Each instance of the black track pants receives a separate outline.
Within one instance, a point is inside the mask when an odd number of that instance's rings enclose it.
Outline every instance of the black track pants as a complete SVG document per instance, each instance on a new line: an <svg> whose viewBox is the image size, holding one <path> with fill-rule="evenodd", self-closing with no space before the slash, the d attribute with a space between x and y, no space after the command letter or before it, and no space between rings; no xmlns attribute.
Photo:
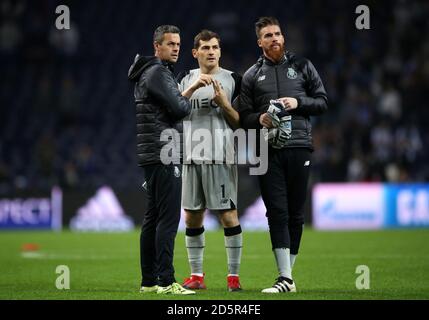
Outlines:
<svg viewBox="0 0 429 320"><path fill-rule="evenodd" d="M163 286L167 286L175 282L174 274L173 259L174 245L180 219L181 207L181 166L175 165L152 165L143 167L145 174L145 185L148 201L148 205L144 217L140 241L140 251L142 278L142 286L152 286L156 284Z"/></svg>
<svg viewBox="0 0 429 320"><path fill-rule="evenodd" d="M267 211L266 215L268 219L272 248L290 248L291 254L297 254L299 249L301 239L304 220L304 206L306 198L308 181L311 164L311 150L304 148L287 148L278 150L270 148L268 170L266 174L259 177L262 197L266 207Z"/></svg>

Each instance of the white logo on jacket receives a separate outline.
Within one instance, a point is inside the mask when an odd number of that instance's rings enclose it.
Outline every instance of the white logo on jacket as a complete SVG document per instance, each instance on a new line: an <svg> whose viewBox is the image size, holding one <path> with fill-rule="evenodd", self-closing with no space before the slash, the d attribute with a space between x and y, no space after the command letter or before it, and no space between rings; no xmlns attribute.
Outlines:
<svg viewBox="0 0 429 320"><path fill-rule="evenodd" d="M174 176L178 178L182 175L181 174L180 170L176 165L174 168Z"/></svg>
<svg viewBox="0 0 429 320"><path fill-rule="evenodd" d="M288 68L287 77L290 79L296 79L297 77L297 72L292 68Z"/></svg>

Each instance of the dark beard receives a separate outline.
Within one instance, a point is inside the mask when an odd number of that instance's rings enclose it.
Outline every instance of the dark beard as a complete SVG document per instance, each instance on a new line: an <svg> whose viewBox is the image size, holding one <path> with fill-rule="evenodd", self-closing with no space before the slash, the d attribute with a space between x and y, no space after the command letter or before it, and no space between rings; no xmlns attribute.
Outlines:
<svg viewBox="0 0 429 320"><path fill-rule="evenodd" d="M274 62L279 62L282 58L284 55L284 45L283 45L280 50L276 51L271 49L271 47L269 50L265 51L265 55L271 60Z"/></svg>

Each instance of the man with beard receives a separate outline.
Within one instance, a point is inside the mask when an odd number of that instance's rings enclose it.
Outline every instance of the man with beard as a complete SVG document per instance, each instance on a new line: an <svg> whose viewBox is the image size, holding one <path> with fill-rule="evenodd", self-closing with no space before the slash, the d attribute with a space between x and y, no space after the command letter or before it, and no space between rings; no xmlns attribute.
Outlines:
<svg viewBox="0 0 429 320"><path fill-rule="evenodd" d="M266 174L259 176L261 194L266 207L272 248L275 258L279 275L273 286L262 290L265 293L296 292L296 287L292 277L292 270L299 248L304 224L304 210L309 174L311 153L313 150L310 117L322 114L327 108L327 95L322 82L314 66L309 60L295 55L284 48L284 38L278 20L273 17L262 17L255 23L258 46L262 49L263 54L254 66L248 69L243 77L240 95L240 124L247 129L268 129L268 169Z"/></svg>

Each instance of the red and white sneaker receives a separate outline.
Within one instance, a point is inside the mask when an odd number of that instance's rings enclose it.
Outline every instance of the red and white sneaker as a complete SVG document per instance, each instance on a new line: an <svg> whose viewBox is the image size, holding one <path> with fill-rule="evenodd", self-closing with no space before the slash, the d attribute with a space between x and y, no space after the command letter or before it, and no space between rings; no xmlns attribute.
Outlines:
<svg viewBox="0 0 429 320"><path fill-rule="evenodd" d="M227 287L229 292L240 291L242 290L239 279L239 276L234 276L232 275L227 277Z"/></svg>
<svg viewBox="0 0 429 320"><path fill-rule="evenodd" d="M206 289L206 286L204 282L204 274L203 276L191 275L191 277L185 279L183 284L182 286L187 289L197 290L202 289Z"/></svg>

